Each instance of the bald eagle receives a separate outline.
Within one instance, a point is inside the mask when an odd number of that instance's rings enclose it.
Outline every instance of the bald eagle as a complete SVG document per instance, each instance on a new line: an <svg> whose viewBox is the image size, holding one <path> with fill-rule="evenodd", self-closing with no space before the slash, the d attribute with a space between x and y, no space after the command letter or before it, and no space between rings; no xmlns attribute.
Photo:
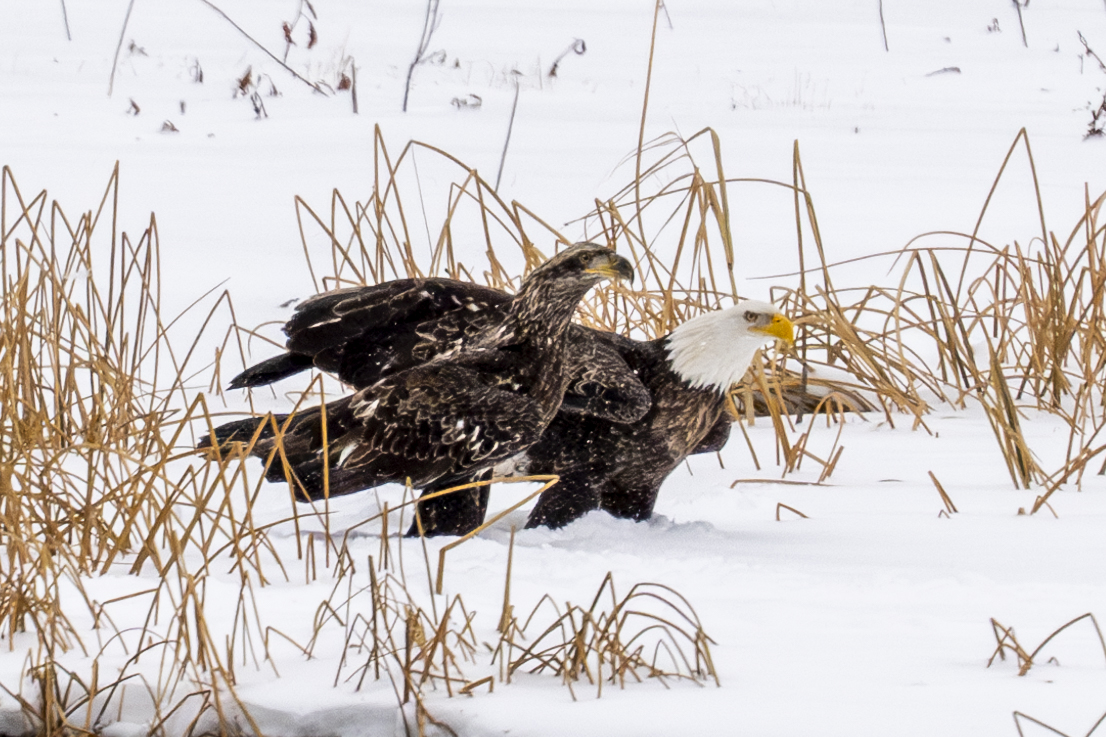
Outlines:
<svg viewBox="0 0 1106 737"><path fill-rule="evenodd" d="M633 278L632 264L609 249L593 244L579 244L559 253L533 271L517 293L497 308L493 318L449 338L422 362L409 365L401 351L397 371L383 365L382 376L348 397L292 416L277 416L277 424L288 423L282 442L299 497L313 499L355 492L385 483L409 481L426 493L467 482L534 443L560 407L568 381L566 332L577 303L592 286L605 278ZM277 442L266 418L252 418L216 427L213 438L202 438L200 448L235 440L247 441L262 427L252 453L265 459ZM439 532L453 532L451 505L419 504L424 526ZM275 462L268 473L270 480L285 479L282 463ZM304 307L323 310L331 295L323 295ZM290 351L291 363L302 362L303 352ZM277 365L275 375L290 370ZM450 500L454 493L431 501Z"/></svg>
<svg viewBox="0 0 1106 737"><path fill-rule="evenodd" d="M793 341L793 324L773 305L757 301L741 301L729 309L697 315L658 340L642 342L607 333L602 338L626 360L652 394L651 408L639 422L619 423L595 416L558 413L539 440L499 471L533 474L559 474L560 482L541 495L525 526L560 527L597 508L619 517L645 521L652 513L662 482L688 455L719 450L728 439L731 421L726 412L726 393L745 373L759 347L773 340Z"/></svg>

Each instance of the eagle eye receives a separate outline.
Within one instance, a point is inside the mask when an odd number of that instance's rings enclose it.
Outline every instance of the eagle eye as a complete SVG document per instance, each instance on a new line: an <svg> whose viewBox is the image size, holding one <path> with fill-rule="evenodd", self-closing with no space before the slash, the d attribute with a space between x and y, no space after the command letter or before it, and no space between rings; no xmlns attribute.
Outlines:
<svg viewBox="0 0 1106 737"><path fill-rule="evenodd" d="M745 311L744 316L745 320L750 323L755 323L758 318L758 314L753 311Z"/></svg>

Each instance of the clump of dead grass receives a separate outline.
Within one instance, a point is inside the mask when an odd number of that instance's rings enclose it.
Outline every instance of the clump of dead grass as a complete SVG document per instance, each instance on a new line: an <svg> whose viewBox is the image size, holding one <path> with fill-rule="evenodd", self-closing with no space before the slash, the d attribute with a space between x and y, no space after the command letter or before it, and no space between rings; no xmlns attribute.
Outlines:
<svg viewBox="0 0 1106 737"><path fill-rule="evenodd" d="M276 653L290 646L307 658L340 648L334 683L365 687L373 681L390 680L410 734L453 731L431 715L424 704L426 692L471 693L491 678L466 679L464 670L479 669L477 632L461 595L435 599L429 554L424 548L426 595L417 597L388 531L402 528L403 502L398 526L389 507L343 531L331 530L326 503L303 511L290 502L287 518L263 521L253 516L263 479L248 472L245 452L200 456L191 449L196 435L219 421L190 387L196 357L215 341L204 336L209 324L233 323L233 307L227 295L207 298L208 312L182 352L170 338L175 321L161 315L159 238L154 217L136 240L118 228L115 217L120 175L114 171L96 208L73 218L44 192L26 198L6 168L0 181L0 308L5 329L0 335L0 642L27 652L20 682L2 684L7 694L20 705L27 731L47 735L91 734L131 713L144 713L151 734L262 733L237 691L242 669L278 671ZM298 561L307 585L329 576L333 586L321 599L307 639L272 626L260 598L269 584L290 580ZM350 546L360 527L380 536L380 561L355 562ZM105 574L142 574L127 593L103 598L96 583ZM281 558L268 533L278 525L291 525L297 538L296 561ZM234 344L237 332L225 333L216 354ZM305 518L322 521L322 534L306 530ZM238 595L210 594L230 581ZM445 555L439 559L439 590Z"/></svg>
<svg viewBox="0 0 1106 737"><path fill-rule="evenodd" d="M219 458L213 463L193 452L193 427L213 424L203 399L189 387L206 323L231 321L227 296L217 299L183 353L170 339L174 321L163 317L160 304L160 253L155 219L134 240L115 223L119 176L116 168L97 207L72 218L44 192L26 198L7 167L0 180L0 422L0 642L26 654L21 679L2 686L21 707L27 731L47 735L91 734L137 709L153 734L262 733L236 692L241 667L276 668L269 646L284 641L267 625L257 601L259 589L289 576L288 566L267 537L272 525L295 519L260 522L251 514L263 480L247 476L243 458ZM318 556L311 536L302 537L299 556L309 581L321 570L348 582L357 572L347 548L328 535ZM368 597L374 621L401 610L416 634L420 621L444 635L452 604L439 620L410 603L400 610L389 583ZM428 680L438 680L430 653L404 663L405 693L418 700ZM98 578L143 573L124 594L104 599ZM238 587L237 597L209 593L211 581ZM433 723L418 701L416 724ZM340 586L324 606L336 612Z"/></svg>
<svg viewBox="0 0 1106 737"><path fill-rule="evenodd" d="M33 729L48 734L88 733L118 714L123 693L144 693L156 715L154 729L193 733L253 722L234 691L242 665L276 668L269 647L290 642L307 657L336 640L344 650L334 684L390 678L400 704L413 704L412 733L436 724L423 703L428 688L468 694L496 679L465 677L479 654L472 616L459 595L438 603L447 548L440 549L436 586L425 555L428 600L415 596L390 547L389 507L341 534L331 530L326 501L305 512L290 503L287 519L260 523L250 513L263 488L241 452L192 455L193 428L219 422L187 387L206 325L230 323L217 354L244 349L229 297L215 298L201 330L181 353L168 340L173 321L161 317L157 226L153 218L136 241L117 229L118 171L97 207L73 220L43 193L26 199L5 168L0 195L3 332L0 337L0 638L33 637L19 700ZM829 478L843 457L842 428L851 415L871 411L921 427L932 403L983 407L1016 486L1041 486L1036 512L1061 485L1078 480L1106 447L1101 438L1106 372L1102 295L1106 279L1106 235L1098 220L1105 197L1086 197L1084 216L1065 238L1042 227L1032 246L988 244L972 231L958 250L915 243L880 256L896 268L895 286L841 286L824 248L796 145L790 182L754 182L725 176L719 136L708 129L686 140L667 135L644 147L639 176L580 221L589 236L632 256L642 277L635 289L615 286L596 291L580 308L582 322L644 338L657 337L694 314L728 305L739 295L728 188L736 183L775 187L793 199L799 272L771 292L794 318L800 333L794 353L766 355L733 392L735 416L769 418L777 438L777 461L787 474L817 463L820 484ZM418 275L444 275L509 289L547 256L535 244L567 244L571 241L521 203L505 201L472 169L440 149L411 142L393 159L377 130L373 193L365 203L350 202L336 190L322 215L301 199L296 202L302 241L318 290ZM704 631L690 604L668 587L642 583L619 599L608 576L588 608L543 599L521 624L506 596L496 657L502 681L521 671L551 671L571 687L582 679L596 686L650 678L716 680ZM267 537L272 526L291 523L306 583L328 574L336 583L322 601L308 642L267 625L257 605L258 590L294 573ZM1037 462L1020 426L1027 408L1063 417L1071 429L1065 463L1049 474ZM217 562L239 582L231 635L209 618L208 581ZM108 571L158 571L155 587L100 602L88 583ZM128 650L120 675L79 674L65 664L72 650L99 663L116 646ZM379 562L354 562L348 542L358 526L381 539ZM800 427L804 415L821 417L836 433L828 454L810 450L814 421ZM150 612L138 630L114 624L139 602ZM441 200L423 193L430 181L448 183ZM1006 160L1020 149L1033 160L1023 131ZM553 619L540 633L525 635L542 616ZM306 531L306 519L322 521L322 535ZM97 628L90 633L75 623L90 615ZM485 247L474 258L473 232Z"/></svg>
<svg viewBox="0 0 1106 737"><path fill-rule="evenodd" d="M1104 658L1106 658L1106 640L1093 613L1088 612L1072 619L1059 627L1050 634L1035 648L1030 653L1020 644L1012 627L1005 627L993 618L990 620L996 641L996 649L987 662L987 667L993 665L996 659L1005 661L1008 653L1016 658L1019 676L1025 676L1037 662L1037 658L1048 643L1069 628L1086 620L1094 630Z"/></svg>
<svg viewBox="0 0 1106 737"><path fill-rule="evenodd" d="M667 686L667 681L682 679L698 683L710 681L720 685L711 657L710 646L713 642L705 632L697 614L688 601L670 586L653 583L635 584L624 597L617 597L613 576L608 572L588 607L565 602L563 610L552 597L545 595L521 623L506 598L500 626L501 636L495 657L501 661L507 682L518 672L538 673L550 670L567 686L575 699L574 684L585 681L596 688L597 697L601 696L604 683L625 687L627 681L640 682L647 678L656 679ZM543 617L553 621L537 634L527 637L527 633Z"/></svg>

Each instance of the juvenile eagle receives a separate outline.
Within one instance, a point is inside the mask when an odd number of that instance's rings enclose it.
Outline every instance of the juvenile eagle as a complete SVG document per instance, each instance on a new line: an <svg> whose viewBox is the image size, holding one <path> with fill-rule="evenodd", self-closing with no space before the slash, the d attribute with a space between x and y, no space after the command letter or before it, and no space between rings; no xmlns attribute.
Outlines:
<svg viewBox="0 0 1106 737"><path fill-rule="evenodd" d="M644 520L651 516L662 482L688 455L719 450L728 439L731 421L726 412L726 392L744 375L759 347L772 340L793 341L793 325L774 305L756 301L743 301L730 308L693 317L661 339L643 342L608 333L598 335L623 357L653 395L651 408L639 422L619 423L595 416L557 414L539 441L513 461L527 474L558 474L561 481L541 495L525 526L560 527L595 509L603 509L617 517Z"/></svg>
<svg viewBox="0 0 1106 737"><path fill-rule="evenodd" d="M577 303L594 284L611 277L633 279L633 265L609 249L593 244L578 244L551 258L531 273L515 295L496 307L492 319L439 340L421 363L399 350L395 367L380 363L381 376L351 396L325 405L325 421L320 407L293 416L283 437L286 456L294 474L297 495L315 499L358 491L389 482L410 482L427 493L469 481L535 442L560 407L568 383L566 331ZM294 348L287 355L266 363L260 381L248 377L258 366L235 379L235 386L254 385L297 372L302 356L312 356L311 364L334 370L343 378L342 364L313 358L326 352L305 353ZM420 504L423 526L440 533L454 532L451 504ZM253 418L216 427L214 441L249 440L266 418ZM276 444L271 429L264 429L252 453L265 459ZM300 311L329 310L330 300L343 298L331 294L309 300ZM464 493L441 496L432 502L449 500L468 510L472 504L456 499ZM268 474L270 480L284 479L282 465L275 461ZM199 447L212 445L212 438L203 438ZM422 330L412 333L420 340L426 337ZM288 419L284 416L275 418L280 425ZM386 334L389 322L380 324Z"/></svg>
<svg viewBox="0 0 1106 737"><path fill-rule="evenodd" d="M227 384L230 389L264 386L312 368L328 372L355 389L365 389L388 375L418 366L448 351L456 350L490 327L503 324L515 300L509 294L491 287L444 278L404 278L376 285L337 290L317 295L302 302L282 329L287 337L286 352L246 369ZM618 421L638 420L649 408L650 397L619 353L579 324L570 324L566 334L568 383L561 409L580 411Z"/></svg>

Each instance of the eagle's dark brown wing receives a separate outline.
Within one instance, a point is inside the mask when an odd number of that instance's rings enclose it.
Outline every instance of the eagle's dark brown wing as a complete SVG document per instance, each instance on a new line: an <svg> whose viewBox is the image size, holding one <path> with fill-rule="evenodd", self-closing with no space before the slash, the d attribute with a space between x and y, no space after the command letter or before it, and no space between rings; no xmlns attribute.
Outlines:
<svg viewBox="0 0 1106 737"><path fill-rule="evenodd" d="M613 333L572 325L568 332L567 372L570 378L561 407L561 412L592 416L619 423L632 423L641 419L652 404L651 394L638 375L627 363L623 354L635 341Z"/></svg>
<svg viewBox="0 0 1106 737"><path fill-rule="evenodd" d="M446 363L419 367L385 379L370 388L325 406L327 446L323 444L323 409L311 407L291 417L281 415L274 418L276 427L286 427L283 436L284 453L294 472L298 497L309 499L337 496L389 483L410 483L416 488L466 481L474 470L485 468L517 453L537 440L545 423L542 407L528 396L489 385L477 373L467 368ZM274 447L273 419L252 418L218 427L215 434L220 446L228 441L248 442L260 425L262 429L253 454L267 459ZM268 479L278 481L286 478L279 458L269 468ZM200 446L211 445L208 438Z"/></svg>
<svg viewBox="0 0 1106 737"><path fill-rule="evenodd" d="M230 389L265 385L314 367L332 374L348 385L361 389L386 376L425 362L504 317L501 309L511 298L505 293L488 287L447 279L402 279L376 285L338 290L317 295L301 303L284 327L288 352L249 368L230 381Z"/></svg>
<svg viewBox="0 0 1106 737"><path fill-rule="evenodd" d="M378 285L352 288L320 294L301 303L285 326L288 352L251 367L230 381L230 389L265 385L311 368L324 370L356 389L365 389L385 377L415 367L461 345L491 325L502 321L510 295L489 287L441 278L395 280ZM637 421L649 407L650 394L622 359L615 336L573 324L567 332L568 354L567 373L572 377L565 391L565 410L595 415L619 422Z"/></svg>

